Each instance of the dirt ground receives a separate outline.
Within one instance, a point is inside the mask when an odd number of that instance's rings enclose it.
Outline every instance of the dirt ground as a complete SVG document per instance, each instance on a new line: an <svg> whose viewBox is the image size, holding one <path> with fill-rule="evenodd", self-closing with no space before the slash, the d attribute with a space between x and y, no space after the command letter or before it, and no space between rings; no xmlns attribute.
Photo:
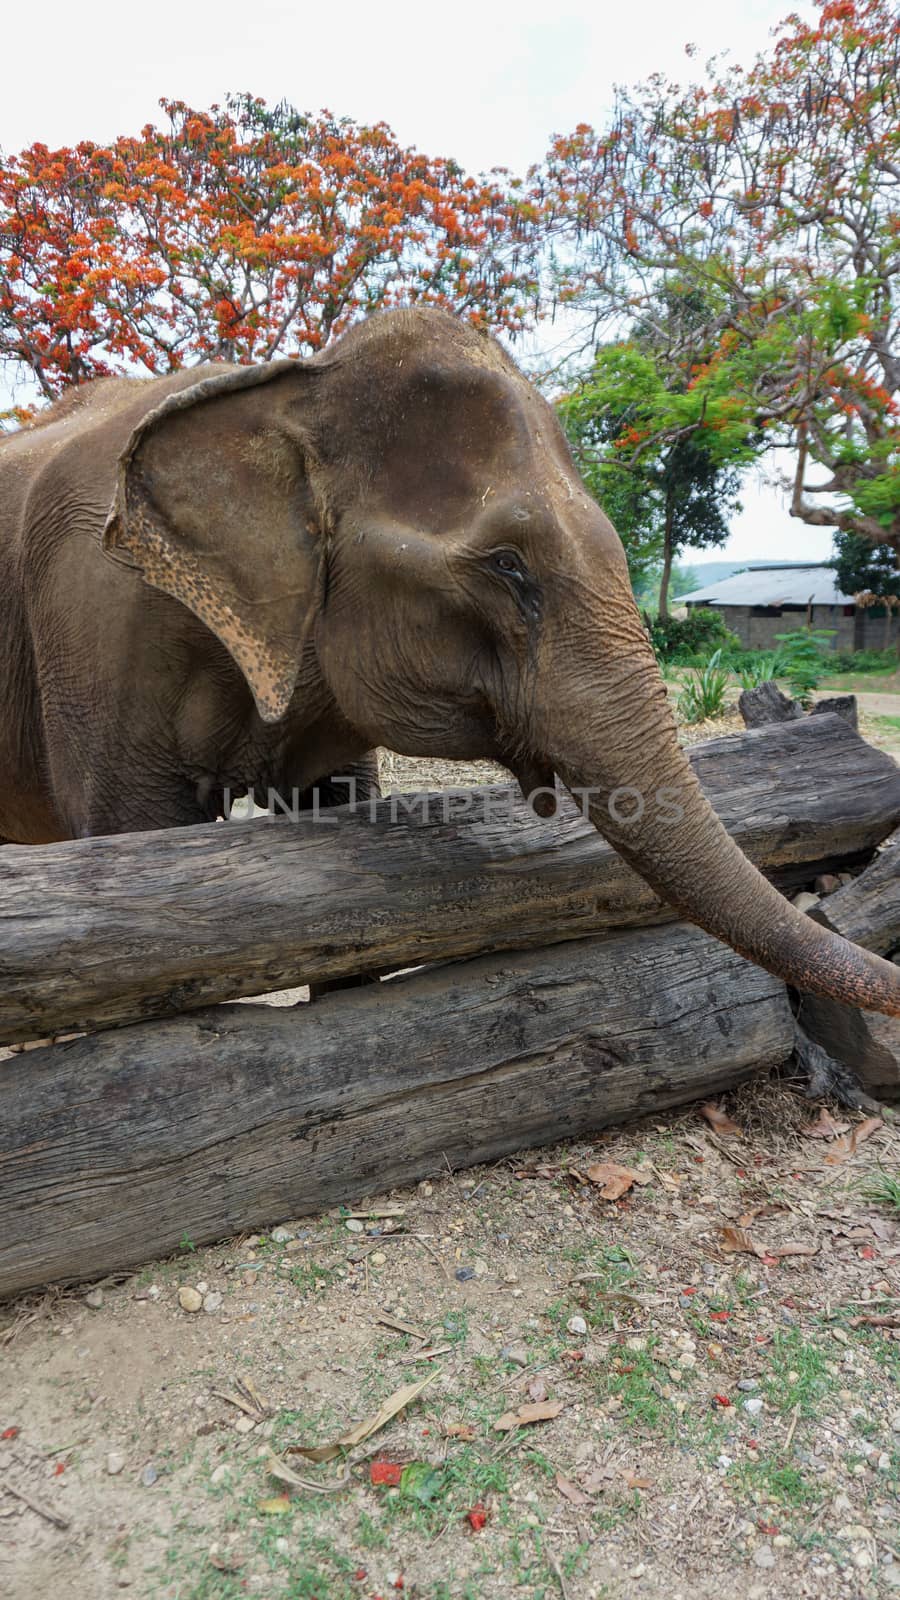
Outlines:
<svg viewBox="0 0 900 1600"><path fill-rule="evenodd" d="M0 1595L18 1600L56 1593L83 1600L130 1594L137 1600L385 1600L400 1594L415 1600L656 1600L777 1600L789 1596L870 1600L900 1592L900 1131L891 1112L875 1121L807 1101L790 1082L762 1079L743 1086L713 1127L697 1107L467 1173L437 1168L431 1181L312 1219L274 1219L271 1231L198 1250L186 1233L179 1254L122 1280L0 1307ZM393 760L387 786L486 781L494 772ZM400 1390L428 1382L374 1432L365 1428ZM346 1439L334 1459L316 1462L290 1451Z"/></svg>

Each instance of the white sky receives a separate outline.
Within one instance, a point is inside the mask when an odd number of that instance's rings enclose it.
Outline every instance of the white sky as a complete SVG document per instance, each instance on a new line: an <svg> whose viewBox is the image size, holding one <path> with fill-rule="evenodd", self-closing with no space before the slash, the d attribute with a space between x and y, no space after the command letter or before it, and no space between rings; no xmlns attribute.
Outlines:
<svg viewBox="0 0 900 1600"><path fill-rule="evenodd" d="M9 153L38 140L52 146L136 131L157 116L159 97L182 99L201 109L232 91L248 90L273 102L285 97L303 110L327 109L362 122L386 120L400 140L435 155L453 155L470 171L506 166L520 172L543 155L552 133L569 131L579 122L601 123L616 83L632 82L657 70L686 81L693 73L683 46L696 43L700 58L724 50L745 64L766 44L769 29L791 10L809 11L809 5L783 0L698 0L678 6L667 0L542 0L457 0L453 5L405 0L344 0L336 5L284 0L186 0L181 6L132 6L121 0L48 0L34 11L26 4L4 7L2 27L3 90L0 99L0 148ZM789 519L778 496L747 484L744 515L738 519L726 553L737 558L815 559L829 555L830 535Z"/></svg>

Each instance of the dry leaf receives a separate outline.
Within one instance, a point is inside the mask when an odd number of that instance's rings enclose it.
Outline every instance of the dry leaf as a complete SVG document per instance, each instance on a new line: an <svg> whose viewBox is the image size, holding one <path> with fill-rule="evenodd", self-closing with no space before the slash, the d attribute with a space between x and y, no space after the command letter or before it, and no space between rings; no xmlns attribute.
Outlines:
<svg viewBox="0 0 900 1600"><path fill-rule="evenodd" d="M632 1490L648 1489L652 1487L652 1481L627 1469L622 1474L624 1480L627 1487Z"/></svg>
<svg viewBox="0 0 900 1600"><path fill-rule="evenodd" d="M363 1220L381 1220L406 1216L406 1209L404 1205L397 1203L375 1208L345 1213L348 1218Z"/></svg>
<svg viewBox="0 0 900 1600"><path fill-rule="evenodd" d="M807 1245L797 1242L789 1242L782 1245L769 1248L765 1253L769 1256L774 1258L795 1257L810 1257L819 1254L820 1246L816 1243Z"/></svg>
<svg viewBox="0 0 900 1600"><path fill-rule="evenodd" d="M722 1251L748 1253L761 1258L768 1253L754 1242L748 1231L743 1228L731 1226L725 1226L720 1229L721 1245Z"/></svg>
<svg viewBox="0 0 900 1600"><path fill-rule="evenodd" d="M298 1454L309 1460L319 1463L335 1459L345 1451L361 1443L382 1428L417 1397L438 1375L433 1373L414 1384L403 1386L387 1399L378 1411L358 1424L331 1444L315 1447L290 1446L287 1451L288 1455Z"/></svg>
<svg viewBox="0 0 900 1600"><path fill-rule="evenodd" d="M289 1497L282 1495L257 1502L257 1510L261 1513L268 1515L277 1515L285 1513L291 1509L291 1501Z"/></svg>
<svg viewBox="0 0 900 1600"><path fill-rule="evenodd" d="M539 1403L547 1400L548 1393L546 1384L543 1378L539 1376L535 1376L528 1381L525 1391L530 1401L534 1403Z"/></svg>
<svg viewBox="0 0 900 1600"><path fill-rule="evenodd" d="M379 1314L375 1319L377 1323L421 1340L425 1339L426 1335L412 1325L401 1320L392 1317L386 1314Z"/></svg>
<svg viewBox="0 0 900 1600"><path fill-rule="evenodd" d="M743 1131L725 1112L720 1105L714 1102L708 1102L700 1107L700 1114L718 1134L742 1137Z"/></svg>
<svg viewBox="0 0 900 1600"><path fill-rule="evenodd" d="M824 1106L819 1112L817 1120L813 1123L803 1127L799 1130L801 1135L808 1138L816 1138L829 1139L834 1138L846 1132L850 1125L846 1122L836 1123Z"/></svg>
<svg viewBox="0 0 900 1600"><path fill-rule="evenodd" d="M852 1317L849 1326L856 1327L864 1325L876 1327L895 1328L900 1328L900 1316L896 1313L889 1314L864 1314Z"/></svg>
<svg viewBox="0 0 900 1600"><path fill-rule="evenodd" d="M400 1365L410 1365L435 1358L452 1351L452 1345L445 1344L437 1347L423 1347L399 1357Z"/></svg>
<svg viewBox="0 0 900 1600"><path fill-rule="evenodd" d="M652 1174L624 1167L615 1163L601 1161L588 1168L585 1175L590 1182L600 1187L600 1197L609 1200L615 1200L623 1195L636 1183L642 1185L652 1181Z"/></svg>
<svg viewBox="0 0 900 1600"><path fill-rule="evenodd" d="M245 1564L244 1559L237 1556L229 1556L214 1552L209 1555L209 1562L215 1569L224 1573L235 1573Z"/></svg>
<svg viewBox="0 0 900 1600"><path fill-rule="evenodd" d="M465 1423L445 1423L441 1429L446 1437L454 1437L467 1442L474 1440L476 1436L475 1430L472 1425Z"/></svg>
<svg viewBox="0 0 900 1600"><path fill-rule="evenodd" d="M608 1463L601 1464L595 1464L581 1475L581 1483L587 1493L594 1495L602 1492L612 1479L614 1475L614 1468Z"/></svg>
<svg viewBox="0 0 900 1600"><path fill-rule="evenodd" d="M858 1146L884 1126L882 1119L877 1117L870 1117L854 1127L851 1133L836 1141L824 1158L826 1165L841 1164L854 1154Z"/></svg>
<svg viewBox="0 0 900 1600"><path fill-rule="evenodd" d="M558 1472L555 1481L558 1492L573 1504L580 1507L593 1504L592 1496L586 1493L577 1483Z"/></svg>
<svg viewBox="0 0 900 1600"><path fill-rule="evenodd" d="M239 1409L255 1422L263 1422L269 1413L268 1403L260 1393L251 1379L237 1379L234 1391L211 1391L214 1396Z"/></svg>
<svg viewBox="0 0 900 1600"><path fill-rule="evenodd" d="M330 1481L309 1480L302 1477L270 1450L266 1458L266 1467L270 1475L291 1487L318 1494L328 1494L337 1492L349 1485L351 1478L348 1469L341 1478Z"/></svg>
<svg viewBox="0 0 900 1600"><path fill-rule="evenodd" d="M507 1412L494 1422L493 1426L496 1431L508 1431L523 1426L546 1420L551 1420L558 1416L564 1408L564 1402L545 1402L521 1405L517 1410Z"/></svg>

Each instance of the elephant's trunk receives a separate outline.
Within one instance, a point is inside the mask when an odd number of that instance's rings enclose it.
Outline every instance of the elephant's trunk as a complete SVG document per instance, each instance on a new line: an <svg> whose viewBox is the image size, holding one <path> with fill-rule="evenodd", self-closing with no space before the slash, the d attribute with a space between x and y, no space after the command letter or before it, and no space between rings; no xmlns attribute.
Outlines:
<svg viewBox="0 0 900 1600"><path fill-rule="evenodd" d="M801 990L890 1015L900 1015L900 969L836 935L801 913L767 881L728 834L705 797L680 745L653 656L649 650L618 666L619 683L610 687L607 675L603 704L592 695L590 749L559 748L558 729L580 725L570 703L551 721L558 731L553 762L563 781L573 792L588 791L589 815L597 828L652 888L684 916L764 968Z"/></svg>

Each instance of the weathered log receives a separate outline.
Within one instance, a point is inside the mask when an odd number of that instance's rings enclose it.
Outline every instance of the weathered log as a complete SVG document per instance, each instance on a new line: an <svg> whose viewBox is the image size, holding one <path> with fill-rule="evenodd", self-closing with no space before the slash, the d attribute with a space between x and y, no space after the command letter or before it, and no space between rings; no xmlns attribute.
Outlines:
<svg viewBox="0 0 900 1600"><path fill-rule="evenodd" d="M816 701L810 709L810 715L824 715L833 714L843 717L854 730L858 731L858 706L856 696L852 694L832 696Z"/></svg>
<svg viewBox="0 0 900 1600"><path fill-rule="evenodd" d="M261 1006L230 1006L86 1037L14 1058L0 1067L0 1296L45 1283L94 1277L174 1250L186 1232L198 1244L321 1209L452 1165L469 1165L723 1090L754 1071L786 1061L793 1046L793 1022L784 985L690 925L670 924L518 954L486 957L327 996L317 1004L284 1011Z"/></svg>
<svg viewBox="0 0 900 1600"><path fill-rule="evenodd" d="M738 709L747 728L757 728L799 719L804 715L802 707L794 700L785 695L773 679L742 692L738 700Z"/></svg>
<svg viewBox="0 0 900 1600"><path fill-rule="evenodd" d="M215 1002L332 978L507 948L530 948L622 926L671 921L672 913L602 840L567 797L555 819L540 820L509 790L489 789L421 798L420 814L402 819L410 797L393 797L367 812L288 822L263 819L38 847L5 847L0 854L0 1042L7 1043L173 1014ZM890 757L865 743L839 718L823 716L732 736L695 747L690 756L706 792L747 854L783 888L796 888L824 871L866 862L869 852L900 822L900 771Z"/></svg>
<svg viewBox="0 0 900 1600"><path fill-rule="evenodd" d="M872 1098L894 1101L900 1099L900 1020L862 1011L818 997L804 995L799 1008L799 1019L809 1036L858 1079ZM880 955L900 960L900 834L896 835L862 875L827 897L810 914L828 927Z"/></svg>

